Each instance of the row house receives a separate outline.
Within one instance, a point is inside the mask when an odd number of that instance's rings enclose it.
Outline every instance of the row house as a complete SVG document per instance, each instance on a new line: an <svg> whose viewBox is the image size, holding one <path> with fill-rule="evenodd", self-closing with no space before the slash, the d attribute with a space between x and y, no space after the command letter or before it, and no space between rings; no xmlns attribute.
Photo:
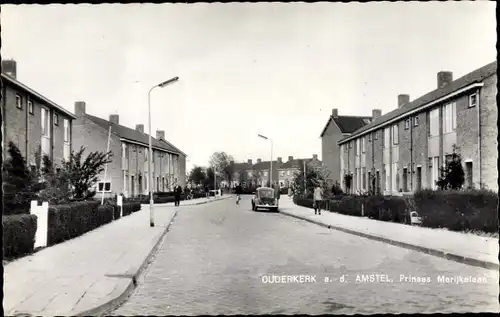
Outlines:
<svg viewBox="0 0 500 317"><path fill-rule="evenodd" d="M324 165L329 175L327 179L331 184L341 180L337 177L340 173L340 156L338 142L363 127L372 122L374 116L354 116L338 115L338 109L334 108L320 136L322 141L322 157ZM380 110L374 110L374 115L380 114Z"/></svg>
<svg viewBox="0 0 500 317"><path fill-rule="evenodd" d="M4 159L8 158L8 144L11 140L17 146L29 165L34 168L35 162L35 153L40 150L42 155L47 155L56 166L60 164L63 159L68 159L72 147L71 138L73 121L76 117L59 105L17 80L17 63L13 60L3 60L1 77L2 83L2 138Z"/></svg>
<svg viewBox="0 0 500 317"><path fill-rule="evenodd" d="M289 156L287 162L283 164L278 170L279 174L279 181L280 187L288 187L292 185L296 174L299 173L303 173L304 169L315 168L313 169L322 168L324 165L318 158L317 154L313 154L313 158L301 159L294 159L293 156Z"/></svg>
<svg viewBox="0 0 500 317"><path fill-rule="evenodd" d="M244 187L261 186L266 186L269 184L271 176L270 170L271 166L271 161L262 161L259 157L254 165L250 158L246 163L238 163L230 162L233 166L233 186L239 184ZM281 157L279 157L274 161L272 163L272 184L278 183L279 179L278 172L280 168L283 163Z"/></svg>
<svg viewBox="0 0 500 317"><path fill-rule="evenodd" d="M454 147L461 156L465 175L465 186L498 190L497 177L497 117L498 113L496 101L497 88L496 61L476 70L454 81L452 72L442 71L437 74L437 89L413 101L407 95L398 95L398 108L376 119L339 142L340 156L340 177L343 182L344 175L352 175L352 190L356 192L371 189L387 194L398 192L410 192L424 188L437 189L436 182L440 175L440 170L451 157Z"/></svg>
<svg viewBox="0 0 500 317"><path fill-rule="evenodd" d="M102 173L96 187L99 193L109 196L122 193L127 197L131 197L141 194L148 194L150 186L149 181L149 135L144 132L144 124L137 124L135 130L119 124L119 115L115 114L110 115L109 121L87 114L85 101L75 102L75 113L77 118L73 126L74 133L73 137L74 147L85 146L87 152L98 151L105 152L108 145L108 135L109 137L109 148L113 155L112 162L108 164L106 174ZM151 187L154 192L163 192L173 190L173 186L177 184L184 187L186 183L186 154L181 151L166 140L164 131L158 130L156 134L156 138L152 137L152 163L153 183Z"/></svg>

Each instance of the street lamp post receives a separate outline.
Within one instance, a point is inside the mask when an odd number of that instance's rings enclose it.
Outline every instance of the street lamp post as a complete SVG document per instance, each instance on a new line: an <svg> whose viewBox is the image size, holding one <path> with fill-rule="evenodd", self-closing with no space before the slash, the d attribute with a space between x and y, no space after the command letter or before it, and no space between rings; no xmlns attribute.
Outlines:
<svg viewBox="0 0 500 317"><path fill-rule="evenodd" d="M177 82L179 79L179 77L175 77L152 87L148 93L148 102L149 124L149 157L148 168L149 180L148 184L150 195L150 227L154 227L154 203L152 186L153 186L152 163L152 159L153 155L152 151L151 122L151 93L156 87L162 88L170 84Z"/></svg>
<svg viewBox="0 0 500 317"><path fill-rule="evenodd" d="M262 138L266 140L269 140L271 145L271 152L270 169L270 185L272 188L272 171L273 153L273 140L268 138L269 137L264 136L260 134L258 134L258 137Z"/></svg>

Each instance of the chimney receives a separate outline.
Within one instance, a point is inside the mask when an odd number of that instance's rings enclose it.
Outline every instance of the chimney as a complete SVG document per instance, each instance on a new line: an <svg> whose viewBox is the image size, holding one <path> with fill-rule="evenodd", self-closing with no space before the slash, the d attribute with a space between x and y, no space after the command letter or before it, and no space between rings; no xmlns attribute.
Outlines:
<svg viewBox="0 0 500 317"><path fill-rule="evenodd" d="M382 113L383 112L379 109L373 109L372 112L372 121L376 120L377 118L381 117Z"/></svg>
<svg viewBox="0 0 500 317"><path fill-rule="evenodd" d="M76 101L74 105L75 109L75 114L78 118L79 117L83 116L86 112L86 103L83 101Z"/></svg>
<svg viewBox="0 0 500 317"><path fill-rule="evenodd" d="M136 130L142 133L144 133L144 124L136 124Z"/></svg>
<svg viewBox="0 0 500 317"><path fill-rule="evenodd" d="M293 156L289 156L288 159L288 161L292 161L293 160Z"/></svg>
<svg viewBox="0 0 500 317"><path fill-rule="evenodd" d="M252 159L248 159L247 164L252 165L254 165L252 163Z"/></svg>
<svg viewBox="0 0 500 317"><path fill-rule="evenodd" d="M234 165L234 161L232 159L230 162L230 165Z"/></svg>
<svg viewBox="0 0 500 317"><path fill-rule="evenodd" d="M109 116L109 120L111 123L115 123L113 124L119 125L119 115L117 114L113 114Z"/></svg>
<svg viewBox="0 0 500 317"><path fill-rule="evenodd" d="M318 160L318 155L317 154L313 154L313 160Z"/></svg>
<svg viewBox="0 0 500 317"><path fill-rule="evenodd" d="M157 130L156 133L156 138L159 139L165 139L165 131L163 130Z"/></svg>
<svg viewBox="0 0 500 317"><path fill-rule="evenodd" d="M277 160L278 163L282 163L282 157L278 157Z"/></svg>
<svg viewBox="0 0 500 317"><path fill-rule="evenodd" d="M398 108L400 108L409 103L410 101L410 96L406 94L402 94L398 95Z"/></svg>
<svg viewBox="0 0 500 317"><path fill-rule="evenodd" d="M337 118L338 118L338 110L339 109L335 108L333 109L332 110L332 117Z"/></svg>
<svg viewBox="0 0 500 317"><path fill-rule="evenodd" d="M17 64L15 60L2 60L1 65L2 69L2 73L3 73L14 79L16 79L17 73Z"/></svg>
<svg viewBox="0 0 500 317"><path fill-rule="evenodd" d="M453 73L448 71L442 71L437 73L437 79L438 89L442 88L449 84L453 81Z"/></svg>
<svg viewBox="0 0 500 317"><path fill-rule="evenodd" d="M261 163L262 161L259 157L257 160L257 163Z"/></svg>

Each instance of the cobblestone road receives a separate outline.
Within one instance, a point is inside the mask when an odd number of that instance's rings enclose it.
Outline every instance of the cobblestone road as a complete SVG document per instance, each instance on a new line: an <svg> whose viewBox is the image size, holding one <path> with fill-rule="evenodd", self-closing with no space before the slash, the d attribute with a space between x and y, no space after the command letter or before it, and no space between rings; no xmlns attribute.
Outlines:
<svg viewBox="0 0 500 317"><path fill-rule="evenodd" d="M116 315L170 315L233 314L303 314L400 313L463 312L498 312L498 273L494 271L473 267L332 230L279 214L251 211L249 198L245 198L239 206L235 206L234 199L181 209L154 260L145 273L139 285L127 302L111 314ZM263 275L316 275L316 283L263 283ZM451 277L457 276L464 277L472 276L487 279L481 283L441 283L437 280L440 275ZM355 281L363 276L370 278L369 274L379 274L390 281ZM429 279L429 282L400 281L400 276ZM344 274L346 281L339 281Z"/></svg>

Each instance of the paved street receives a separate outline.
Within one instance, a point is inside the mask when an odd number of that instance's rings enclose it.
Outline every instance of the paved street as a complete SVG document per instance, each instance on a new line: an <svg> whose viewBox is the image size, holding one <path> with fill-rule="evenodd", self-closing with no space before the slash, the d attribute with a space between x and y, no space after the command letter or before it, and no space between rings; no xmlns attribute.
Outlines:
<svg viewBox="0 0 500 317"><path fill-rule="evenodd" d="M210 204L190 207L180 212L151 265L139 281L139 285L127 302L111 314L117 315L244 314L399 313L436 312L467 312L498 311L498 275L495 271L469 266L321 227L310 223L279 214L251 211L249 198L244 198L239 206L235 206L233 199ZM263 283L263 277L274 275L316 275L316 283ZM441 275L468 277L486 277L486 282L461 284L439 283L436 278ZM356 276L379 274L393 282L355 282ZM400 276L430 278L430 282L421 283L400 281ZM347 281L343 283L338 280L343 275L347 276ZM332 281L325 283L325 277Z"/></svg>

